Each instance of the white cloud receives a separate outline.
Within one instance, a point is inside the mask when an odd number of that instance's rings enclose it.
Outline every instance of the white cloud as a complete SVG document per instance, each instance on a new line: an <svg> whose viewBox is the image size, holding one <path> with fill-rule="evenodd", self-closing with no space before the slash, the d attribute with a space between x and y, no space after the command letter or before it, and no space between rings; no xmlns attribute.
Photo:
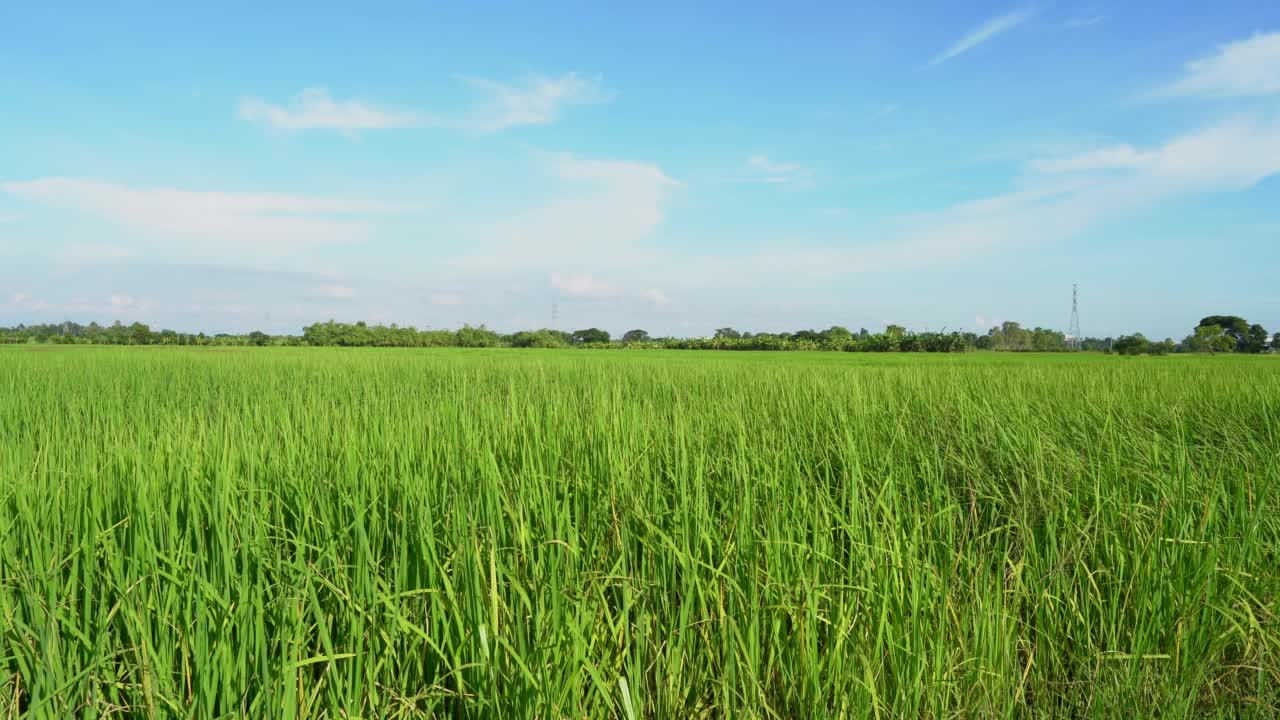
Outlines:
<svg viewBox="0 0 1280 720"><path fill-rule="evenodd" d="M1251 38L1222 45L1214 54L1188 62L1183 77L1155 94L1162 97L1191 97L1224 98L1270 95L1280 93L1280 32L1254 34Z"/></svg>
<svg viewBox="0 0 1280 720"><path fill-rule="evenodd" d="M649 288L640 293L641 298L657 306L663 306L669 303L669 299L662 290L655 288Z"/></svg>
<svg viewBox="0 0 1280 720"><path fill-rule="evenodd" d="M315 288L314 292L317 296L333 299L350 299L356 297L357 293L355 289L350 287L338 284L326 284Z"/></svg>
<svg viewBox="0 0 1280 720"><path fill-rule="evenodd" d="M463 299L461 295L453 293L447 293L437 292L430 295L430 304L438 306L455 306L463 304Z"/></svg>
<svg viewBox="0 0 1280 720"><path fill-rule="evenodd" d="M1078 155L1034 160L1030 165L1033 170L1044 173L1057 173L1136 168L1152 163L1158 158L1157 154L1152 152L1140 152L1128 145L1119 145L1111 147L1098 149Z"/></svg>
<svg viewBox="0 0 1280 720"><path fill-rule="evenodd" d="M133 257L135 253L127 248L116 245L89 243L73 243L52 254L56 259L68 262L89 263L107 260L118 260Z"/></svg>
<svg viewBox="0 0 1280 720"><path fill-rule="evenodd" d="M667 200L673 191L683 186L652 164L628 161L583 159L569 154L539 154L545 172L552 178L553 198L535 207L521 210L488 222L475 223L463 231L472 252L450 260L451 267L491 273L518 270L562 271L568 267L580 268L629 262L643 240L665 220Z"/></svg>
<svg viewBox="0 0 1280 720"><path fill-rule="evenodd" d="M209 247L254 252L297 250L304 247L361 240L369 234L368 216L406 209L389 203L355 199L283 194L180 190L171 188L140 188L89 179L69 178L50 178L25 181L0 182L0 190L30 202L83 211L130 230L149 234L166 245L175 247L180 239L204 241Z"/></svg>
<svg viewBox="0 0 1280 720"><path fill-rule="evenodd" d="M751 179L760 182L789 185L794 184L807 184L811 182L812 174L808 168L795 163L785 163L772 161L766 154L754 154L747 159L746 166L752 174Z"/></svg>
<svg viewBox="0 0 1280 720"><path fill-rule="evenodd" d="M131 296L123 294L112 294L108 299L108 303L112 308L121 309L133 309L142 307L142 303L137 299Z"/></svg>
<svg viewBox="0 0 1280 720"><path fill-rule="evenodd" d="M895 103L886 103L876 110L871 116L873 119L877 119L889 116L898 110L899 105Z"/></svg>
<svg viewBox="0 0 1280 720"><path fill-rule="evenodd" d="M59 308L64 312L100 315L119 314L131 314L144 312L151 308L150 303L128 295L119 293L113 293L98 303L83 299L75 299Z"/></svg>
<svg viewBox="0 0 1280 720"><path fill-rule="evenodd" d="M975 326L978 330L982 330L986 328L987 324L985 319L982 314L976 314L974 320Z"/></svg>
<svg viewBox="0 0 1280 720"><path fill-rule="evenodd" d="M6 223L15 222L21 218L17 213L0 212L0 223Z"/></svg>
<svg viewBox="0 0 1280 720"><path fill-rule="evenodd" d="M603 89L600 77L586 78L571 72L556 78L539 75L530 75L511 83L470 76L457 76L459 80L477 92L479 98L468 110L453 114L389 109L359 100L335 100L324 87L306 88L283 106L254 97L241 98L239 108L241 116L250 122L280 130L293 131L316 129L329 129L351 134L361 131L413 127L430 127L463 129L488 133L519 126L548 125L557 121L567 106L608 103L616 94Z"/></svg>
<svg viewBox="0 0 1280 720"><path fill-rule="evenodd" d="M358 100L336 101L330 95L327 89L319 86L305 89L291 100L287 107L271 104L258 98L246 97L240 101L240 114L245 119L261 125L283 130L332 129L347 132L376 129L401 128L420 124L423 120L414 114L380 108Z"/></svg>
<svg viewBox="0 0 1280 720"><path fill-rule="evenodd" d="M1107 16L1099 14L1097 15L1084 16L1073 18L1064 23L1063 27L1067 29L1078 29L1091 26L1099 23L1105 20Z"/></svg>
<svg viewBox="0 0 1280 720"><path fill-rule="evenodd" d="M48 308L49 304L45 301L34 298L26 293L22 292L17 292L12 295L10 302L11 305L21 310L32 312L39 312Z"/></svg>
<svg viewBox="0 0 1280 720"><path fill-rule="evenodd" d="M1025 9L1004 14L990 19L967 34L929 62L925 67L933 67L941 64L989 40L998 35L1016 27L1031 18L1035 13L1029 9Z"/></svg>
<svg viewBox="0 0 1280 720"><path fill-rule="evenodd" d="M463 125L484 132L493 132L511 127L531 125L548 125L558 120L563 109L568 106L607 103L617 94L603 90L600 78L584 78L572 72L555 79L539 75L529 76L515 83L503 83L487 79L467 76L458 78L488 97L463 118Z"/></svg>
<svg viewBox="0 0 1280 720"><path fill-rule="evenodd" d="M695 286L713 276L721 286L732 283L744 287L759 287L771 278L800 276L813 280L862 272L899 271L964 262L1006 248L1029 242L1046 243L1064 240L1097 223L1154 204L1190 194L1244 190L1280 172L1280 118L1241 117L1174 138L1159 146L1132 152L1141 159L1120 172L1063 179L1054 174L1030 175L1027 189L965 203L914 218L905 230L886 240L821 247L798 245L794 242L765 246L749 256L684 258L682 274L665 276L666 282Z"/></svg>
<svg viewBox="0 0 1280 720"><path fill-rule="evenodd" d="M588 274L564 274L556 272L550 274L550 282L552 287L571 297L602 297L610 295L614 292L609 284L599 280Z"/></svg>

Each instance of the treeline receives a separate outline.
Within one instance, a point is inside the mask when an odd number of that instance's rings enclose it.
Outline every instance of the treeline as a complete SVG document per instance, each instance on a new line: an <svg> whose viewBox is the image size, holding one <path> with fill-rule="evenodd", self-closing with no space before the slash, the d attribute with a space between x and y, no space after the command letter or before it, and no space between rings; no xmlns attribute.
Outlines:
<svg viewBox="0 0 1280 720"><path fill-rule="evenodd" d="M638 328L616 338L596 327L569 332L551 329L528 330L505 334L481 326L447 330L330 321L306 326L301 335L271 335L258 331L242 334L191 334L165 330L153 331L144 323L109 325L66 323L0 328L0 343L213 346L262 346L552 348L799 351L882 352L961 352L972 350L1019 352L1085 351L1159 355L1178 352L1259 353L1280 347L1280 332L1270 338L1262 325L1250 324L1238 316L1208 316L1182 342L1149 340L1139 333L1117 337L1072 339L1059 331L1039 327L1028 329L1008 321L982 335L968 332L913 332L894 324L879 333L834 326L824 330L804 330L788 333L740 332L730 327L720 328L709 338L653 337Z"/></svg>
<svg viewBox="0 0 1280 720"><path fill-rule="evenodd" d="M257 331L245 334L228 334L182 333L167 329L154 331L146 324L138 322L127 325L117 322L106 327L95 322L84 326L70 321L56 324L21 325L11 328L0 327L0 343L92 344L97 345L165 345L198 346L273 345L304 345L302 338L295 336L273 336Z"/></svg>

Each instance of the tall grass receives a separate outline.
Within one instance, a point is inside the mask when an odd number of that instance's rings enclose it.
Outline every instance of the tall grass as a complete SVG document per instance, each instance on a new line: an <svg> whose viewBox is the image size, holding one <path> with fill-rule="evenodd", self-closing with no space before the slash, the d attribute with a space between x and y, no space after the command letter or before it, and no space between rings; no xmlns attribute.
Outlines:
<svg viewBox="0 0 1280 720"><path fill-rule="evenodd" d="M478 351L85 349L0 352L0 716L45 717L591 717L1271 717L1280 711L1280 362L1266 358L955 357Z"/></svg>

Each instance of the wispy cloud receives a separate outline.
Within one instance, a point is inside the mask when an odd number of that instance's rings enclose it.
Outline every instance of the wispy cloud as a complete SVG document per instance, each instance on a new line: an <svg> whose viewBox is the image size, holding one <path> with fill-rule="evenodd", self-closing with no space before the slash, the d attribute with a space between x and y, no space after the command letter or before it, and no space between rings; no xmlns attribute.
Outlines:
<svg viewBox="0 0 1280 720"><path fill-rule="evenodd" d="M431 293L429 300L430 304L437 306L455 306L463 304L464 300L461 294L444 292Z"/></svg>
<svg viewBox="0 0 1280 720"><path fill-rule="evenodd" d="M40 312L50 307L49 303L39 299L34 298L23 292L17 292L12 295L10 301L10 305L20 310L31 312Z"/></svg>
<svg viewBox="0 0 1280 720"><path fill-rule="evenodd" d="M339 284L327 284L316 287L313 292L317 296L325 298L342 300L351 299L357 296L357 291L351 287Z"/></svg>
<svg viewBox="0 0 1280 720"><path fill-rule="evenodd" d="M557 272L550 274L549 280L552 287L567 296L582 298L607 296L614 294L614 289L607 283L597 279L589 274L564 274Z"/></svg>
<svg viewBox="0 0 1280 720"><path fill-rule="evenodd" d="M450 267L466 271L505 272L519 269L564 272L570 268L590 268L600 263L619 263L664 221L669 196L684 185L665 174L657 165L641 162L581 158L572 154L534 152L551 180L552 199L538 205L469 224L462 232L470 251L449 261Z"/></svg>
<svg viewBox="0 0 1280 720"><path fill-rule="evenodd" d="M1030 9L1023 9L998 16L990 19L980 25L961 38L943 52L932 59L925 67L930 68L946 62L1001 34L1022 24L1028 20L1034 15L1034 11Z"/></svg>
<svg viewBox="0 0 1280 720"><path fill-rule="evenodd" d="M332 129L345 132L408 127L422 124L425 119L414 113L381 108L360 100L335 101L325 87L305 88L286 105L275 105L258 98L248 97L242 99L239 106L240 114L245 120L269 127L282 130Z"/></svg>
<svg viewBox="0 0 1280 720"><path fill-rule="evenodd" d="M792 242L761 246L749 255L688 257L678 265L689 272L665 278L668 282L695 285L706 277L721 278L720 286L732 283L745 287L758 287L772 278L801 276L814 280L863 272L902 271L969 261L1031 241L1049 243L1072 237L1099 223L1140 208L1194 194L1245 190L1270 177L1280 175L1280 118L1242 116L1180 136L1148 149L1111 150L1062 159L1046 168L1047 174L1029 176L1027 189L962 204L916 217L905 231L884 239L850 238L846 245L816 247ZM1116 172L1063 179L1057 172L1109 168Z"/></svg>
<svg viewBox="0 0 1280 720"><path fill-rule="evenodd" d="M528 76L515 83L504 83L477 77L459 75L459 79L478 91L485 98L456 123L462 126L484 132L493 132L512 127L532 125L546 125L556 122L564 109L569 106L599 104L611 101L617 94L604 90L600 77L585 78L575 73L568 73L555 79L538 75Z"/></svg>
<svg viewBox="0 0 1280 720"><path fill-rule="evenodd" d="M1224 44L1213 54L1188 62L1183 77L1153 94L1158 98L1165 97L1231 98L1268 95L1280 93L1280 32L1258 33L1247 39Z"/></svg>
<svg viewBox="0 0 1280 720"><path fill-rule="evenodd" d="M20 219L21 216L16 213L12 213L0 211L0 224L15 222Z"/></svg>
<svg viewBox="0 0 1280 720"><path fill-rule="evenodd" d="M152 235L158 241L171 245L183 239L199 240L211 247L236 247L260 252L271 248L296 250L308 246L357 241L369 235L368 217L408 209L386 202L358 199L285 194L182 190L173 188L141 188L96 180L77 178L46 178L33 180L0 182L0 190L26 201L84 212L128 229Z"/></svg>
<svg viewBox="0 0 1280 720"><path fill-rule="evenodd" d="M109 295L108 302L109 306L115 309L129 310L132 309L140 309L144 307L144 303L132 296L119 293Z"/></svg>
<svg viewBox="0 0 1280 720"><path fill-rule="evenodd" d="M1102 22L1106 20L1106 16L1101 14L1087 15L1073 18L1063 23L1063 28L1068 29L1079 29L1091 26Z"/></svg>
<svg viewBox="0 0 1280 720"><path fill-rule="evenodd" d="M61 306L61 310L68 313L80 313L94 315L114 315L143 313L151 309L151 303L122 293L114 293L100 301L94 301L82 299L75 299L68 303Z"/></svg>
<svg viewBox="0 0 1280 720"><path fill-rule="evenodd" d="M277 130L294 131L324 129L353 134L363 131L415 127L449 128L488 133L519 126L548 125L558 121L566 107L610 102L617 94L603 89L601 77L587 77L571 72L554 78L541 75L530 75L513 82L503 82L471 76L457 76L458 80L471 88L478 96L468 109L455 113L430 112L388 108L357 99L335 100L325 87L308 87L285 104L275 104L256 97L242 97L239 106L240 115L248 121Z"/></svg>
<svg viewBox="0 0 1280 720"><path fill-rule="evenodd" d="M640 292L640 297L656 306L666 306L670 301L666 294L661 289L655 288L649 288Z"/></svg>
<svg viewBox="0 0 1280 720"><path fill-rule="evenodd" d="M1139 151L1129 145L1118 145L1069 156L1037 159L1030 162L1030 168L1040 173L1063 173L1138 168L1156 161L1159 157L1157 153Z"/></svg>
<svg viewBox="0 0 1280 720"><path fill-rule="evenodd" d="M749 157L745 164L751 175L749 179L753 181L774 184L793 185L797 184L806 185L812 183L812 172L807 168L799 164L786 162L776 162L772 160L765 154L756 154Z"/></svg>
<svg viewBox="0 0 1280 720"><path fill-rule="evenodd" d="M899 105L895 103L886 103L878 108L871 116L874 119L884 118L892 114L898 110Z"/></svg>

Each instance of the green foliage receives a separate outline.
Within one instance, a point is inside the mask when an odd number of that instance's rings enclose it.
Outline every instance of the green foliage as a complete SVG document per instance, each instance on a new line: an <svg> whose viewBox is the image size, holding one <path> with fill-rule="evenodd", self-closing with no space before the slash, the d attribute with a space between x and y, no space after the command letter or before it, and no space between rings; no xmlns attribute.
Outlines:
<svg viewBox="0 0 1280 720"><path fill-rule="evenodd" d="M827 342L838 343L850 341L853 337L852 333L848 329L841 326L832 326L823 333Z"/></svg>
<svg viewBox="0 0 1280 720"><path fill-rule="evenodd" d="M570 337L572 343L578 345L592 343L608 343L610 340L610 334L606 331L595 328L574 331Z"/></svg>
<svg viewBox="0 0 1280 720"><path fill-rule="evenodd" d="M1151 343L1147 338L1140 333L1135 333L1134 335L1122 336L1116 339L1113 346L1114 352L1123 355L1134 355L1147 354L1150 348Z"/></svg>
<svg viewBox="0 0 1280 720"><path fill-rule="evenodd" d="M1011 320L981 336L970 333L915 333L900 325L890 325L881 333L870 333L863 327L856 335L840 325L821 331L809 329L786 333L744 333L728 327L717 329L712 338L653 338L644 330L630 330L616 343L605 330L590 328L570 333L548 329L502 335L485 327L465 326L456 331L329 321L305 326L300 336L272 336L257 330L246 335L183 334L169 330L153 331L142 322L126 326L118 322L105 329L95 323L86 326L70 323L0 328L0 344L36 343L59 344L172 345L398 347L542 348L571 346L582 348L680 349L877 352L960 352L972 349L1020 352L1059 352L1071 349L1062 332L1044 328L1026 329ZM1161 354L1172 352L1265 352L1270 342L1265 329L1235 316L1209 316L1180 345L1169 342L1140 344L1131 336L1124 338L1082 338L1081 348L1088 351ZM1204 322L1211 320L1226 322L1230 329Z"/></svg>
<svg viewBox="0 0 1280 720"><path fill-rule="evenodd" d="M510 346L516 348L559 348L568 347L571 343L570 338L563 332L547 329L533 331L521 331L511 336L509 342Z"/></svg>
<svg viewBox="0 0 1280 720"><path fill-rule="evenodd" d="M487 329L484 325L473 327L466 325L454 333L454 344L460 347L470 347L474 348L497 347L501 344L498 333Z"/></svg>
<svg viewBox="0 0 1280 720"><path fill-rule="evenodd" d="M1241 348L1242 352L1255 354L1263 352L1267 349L1268 339L1268 335L1266 329L1262 326L1258 324L1254 324L1249 327L1248 333L1245 336Z"/></svg>
<svg viewBox="0 0 1280 720"><path fill-rule="evenodd" d="M1197 328L1204 327L1218 327L1221 333L1228 335L1234 342L1236 350L1242 350L1248 334L1249 326L1245 319L1237 316L1209 316L1204 318L1198 323Z"/></svg>
<svg viewBox="0 0 1280 720"><path fill-rule="evenodd" d="M1065 336L1062 332L1039 327L1029 330L1022 328L1018 322L1006 321L1000 327L991 329L988 333L988 339L982 343L984 349L1023 352L1029 351L1044 352L1061 352L1070 349Z"/></svg>
<svg viewBox="0 0 1280 720"><path fill-rule="evenodd" d="M1280 706L1280 457L1280 376L1271 357L1118 361L1100 356L603 353L175 349L157 352L16 346L0 351L0 717L517 718L839 718L1276 717Z"/></svg>
<svg viewBox="0 0 1280 720"><path fill-rule="evenodd" d="M1219 325L1199 325L1195 330L1193 335L1183 341L1191 352L1211 353L1232 352L1237 348L1237 342L1233 335L1226 333Z"/></svg>

